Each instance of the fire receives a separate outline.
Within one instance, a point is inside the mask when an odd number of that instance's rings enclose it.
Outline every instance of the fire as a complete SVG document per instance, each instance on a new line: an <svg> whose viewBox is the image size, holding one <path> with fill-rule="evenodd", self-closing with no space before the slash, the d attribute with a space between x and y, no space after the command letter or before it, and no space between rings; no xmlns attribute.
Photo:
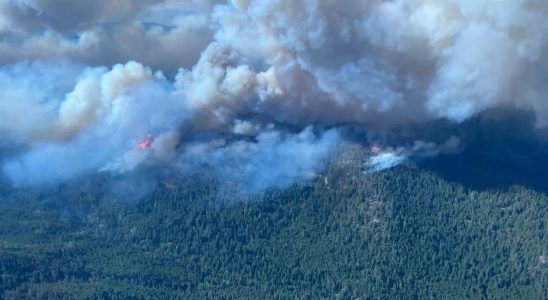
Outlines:
<svg viewBox="0 0 548 300"><path fill-rule="evenodd" d="M140 142L137 146L142 149L152 148L153 146L153 139L154 139L152 135L150 134Z"/></svg>

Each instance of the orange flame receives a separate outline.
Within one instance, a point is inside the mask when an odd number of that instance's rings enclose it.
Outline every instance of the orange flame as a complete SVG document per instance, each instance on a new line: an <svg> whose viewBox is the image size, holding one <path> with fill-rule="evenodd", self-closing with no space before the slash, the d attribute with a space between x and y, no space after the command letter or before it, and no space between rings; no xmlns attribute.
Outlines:
<svg viewBox="0 0 548 300"><path fill-rule="evenodd" d="M146 138L141 141L137 146L142 149L152 148L153 146L153 137L150 133Z"/></svg>

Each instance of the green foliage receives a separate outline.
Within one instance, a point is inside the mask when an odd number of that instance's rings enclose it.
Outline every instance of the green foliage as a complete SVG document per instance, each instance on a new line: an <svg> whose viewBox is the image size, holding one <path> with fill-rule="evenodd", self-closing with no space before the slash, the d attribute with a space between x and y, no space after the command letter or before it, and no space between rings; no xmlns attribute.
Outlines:
<svg viewBox="0 0 548 300"><path fill-rule="evenodd" d="M548 299L548 243L546 236L548 201L546 195L518 186L505 190L474 191L444 180L433 173L412 167L402 167L374 174L364 174L360 170L333 166L311 183L293 186L285 190L273 190L244 201L225 201L236 198L215 184L207 181L182 182L178 185L161 187L137 204L101 203L99 194L57 191L47 194L24 191L8 193L0 202L0 294L9 299L39 298L120 299L223 298L252 299L261 298L422 299Z"/></svg>

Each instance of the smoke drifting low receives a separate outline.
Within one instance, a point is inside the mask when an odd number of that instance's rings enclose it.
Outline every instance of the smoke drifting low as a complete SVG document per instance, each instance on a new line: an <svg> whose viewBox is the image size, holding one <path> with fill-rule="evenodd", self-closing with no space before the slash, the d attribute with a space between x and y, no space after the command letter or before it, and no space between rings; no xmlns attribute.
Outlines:
<svg viewBox="0 0 548 300"><path fill-rule="evenodd" d="M0 130L4 175L17 186L51 184L98 172L127 173L146 165L174 168L189 176L204 167L228 180L236 181L254 193L270 187L282 187L313 176L335 155L342 144L355 140L346 127L360 128L366 137L361 141L373 149L372 171L390 167L410 158L458 151L494 132L477 118L494 120L492 124L505 124L509 115L528 115L517 123L529 125L509 139L495 139L504 143L531 130L526 139L543 146L548 117L548 87L543 83L548 76L547 40L548 36L548 4L542 0L432 0L428 1L326 0L253 0L211 1L174 0L142 1L94 1L88 5L73 1L0 0Z"/></svg>

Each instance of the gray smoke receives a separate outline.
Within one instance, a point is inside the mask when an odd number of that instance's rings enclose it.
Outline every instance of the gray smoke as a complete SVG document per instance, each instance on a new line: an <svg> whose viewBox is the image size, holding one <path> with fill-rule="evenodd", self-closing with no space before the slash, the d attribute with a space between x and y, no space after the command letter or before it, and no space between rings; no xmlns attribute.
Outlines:
<svg viewBox="0 0 548 300"><path fill-rule="evenodd" d="M187 175L205 167L227 179L242 182L253 192L270 187L283 187L302 179L313 177L348 139L341 128L348 123L363 129L374 154L370 161L372 170L381 170L411 158L462 150L469 134L454 134L482 115L528 113L536 132L545 132L548 123L547 88L544 83L547 73L548 3L542 0L431 0L397 1L357 0L340 1L328 0L255 0L209 1L178 0L150 1L98 1L0 0L0 133L5 143L20 150L4 156L3 173L16 185L51 184L94 172L126 173L148 164L175 166Z"/></svg>
<svg viewBox="0 0 548 300"><path fill-rule="evenodd" d="M14 63L21 60L38 59L66 59L94 66L107 65L136 60L167 72L174 73L181 67L189 67L194 64L200 53L213 40L213 30L210 26L209 13L213 5L220 1L194 0L173 1L161 0L107 0L85 1L61 0L0 0L0 63Z"/></svg>

